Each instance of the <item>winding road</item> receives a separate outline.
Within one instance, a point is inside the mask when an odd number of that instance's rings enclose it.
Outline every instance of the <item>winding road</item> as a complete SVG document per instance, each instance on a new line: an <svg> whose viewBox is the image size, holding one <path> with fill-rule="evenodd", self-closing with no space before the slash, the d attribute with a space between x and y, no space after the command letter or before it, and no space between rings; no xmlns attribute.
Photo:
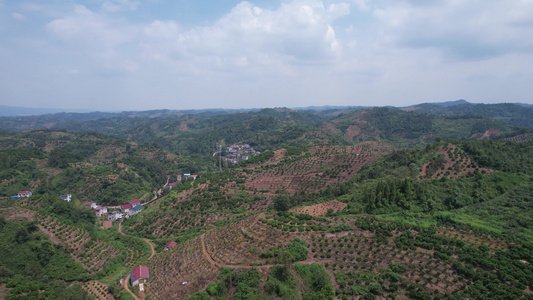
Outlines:
<svg viewBox="0 0 533 300"><path fill-rule="evenodd" d="M123 285L126 291L128 291L135 300L142 300L136 296L129 288L128 286L128 282L130 278L130 274L128 274L124 282L123 281Z"/></svg>
<svg viewBox="0 0 533 300"><path fill-rule="evenodd" d="M131 274L128 274L124 282L123 283L124 289L130 293L135 300L142 300L139 298L129 289L128 284L129 279ZM155 250L153 244L147 239L142 239L150 246L151 250L151 254L149 258L147 259L150 259L154 256L155 252ZM122 220L121 220L118 225L118 230L122 235L126 235L122 232L121 223L122 225ZM153 200L152 198L151 202Z"/></svg>

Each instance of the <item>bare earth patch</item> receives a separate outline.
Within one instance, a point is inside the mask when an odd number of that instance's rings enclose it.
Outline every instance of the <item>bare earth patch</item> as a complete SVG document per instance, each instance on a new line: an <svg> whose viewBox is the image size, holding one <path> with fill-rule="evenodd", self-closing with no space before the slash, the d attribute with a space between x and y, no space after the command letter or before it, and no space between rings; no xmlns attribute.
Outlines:
<svg viewBox="0 0 533 300"><path fill-rule="evenodd" d="M294 208L289 211L298 213L307 214L313 216L325 216L328 212L329 209L332 209L334 213L341 211L346 208L347 204L337 200L333 200L328 202L309 206Z"/></svg>
<svg viewBox="0 0 533 300"><path fill-rule="evenodd" d="M103 229L107 229L112 227L113 222L111 221L103 221L103 225L100 227Z"/></svg>

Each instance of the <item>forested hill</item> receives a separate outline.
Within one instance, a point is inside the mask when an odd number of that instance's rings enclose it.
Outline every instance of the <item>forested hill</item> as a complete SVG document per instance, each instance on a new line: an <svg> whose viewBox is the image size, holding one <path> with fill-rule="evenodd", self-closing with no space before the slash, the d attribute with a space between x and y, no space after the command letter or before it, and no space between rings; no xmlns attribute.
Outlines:
<svg viewBox="0 0 533 300"><path fill-rule="evenodd" d="M497 139L508 135L510 136L522 133L517 127L511 126L504 122L480 115L441 116L389 108L372 108L358 111L347 114L342 114L328 122L339 132L344 134L344 138L350 142L370 140L386 141L399 146L412 146L425 144L435 140L435 138L464 140L471 139ZM323 126L324 130L328 127Z"/></svg>
<svg viewBox="0 0 533 300"><path fill-rule="evenodd" d="M118 127L123 130L128 130L137 125L144 124L155 118L174 118L183 116L208 117L218 115L239 113L255 110L233 109L212 109L190 110L165 110L132 111L116 112L111 112L65 113L66 112L44 114L4 116L0 116L0 128L12 131L24 131L36 129L74 129L86 131L91 130L106 133L112 133L117 132ZM87 121L95 121L106 123L104 127ZM106 132L106 128L110 130Z"/></svg>
<svg viewBox="0 0 533 300"><path fill-rule="evenodd" d="M44 130L21 133L0 133L0 197L8 197L16 194L22 190L31 190L36 194L58 195L68 193L75 195L81 200L94 201L100 204L120 204L135 198L146 197L150 198L166 181L166 175L191 166L187 161L153 145L140 145L134 142L121 140L98 133L78 133Z"/></svg>
<svg viewBox="0 0 533 300"><path fill-rule="evenodd" d="M522 105L509 103L493 104L478 104L466 103L458 105L445 106L436 104L426 103L408 108L418 112L447 116L474 115L480 115L487 116L514 126L533 128L533 107L526 107Z"/></svg>
<svg viewBox="0 0 533 300"><path fill-rule="evenodd" d="M219 142L228 145L235 143L248 143L258 150L275 149L281 146L305 146L328 143L349 145L363 141L385 141L401 146L415 146L433 141L437 136L446 139L491 139L515 136L529 131L521 131L508 123L533 124L533 113L528 114L530 109L513 104L491 105L479 105L463 104L446 106L440 105L424 104L414 107L416 111L407 111L394 108L381 107L363 109L357 108L316 110L264 109L257 111L208 110L202 111L174 111L166 110L139 112L72 114L59 114L24 117L0 118L0 129L18 131L46 128L82 132L94 131L141 143L154 143L167 150L187 156L205 157L213 153L215 144ZM495 117L484 116L483 113L495 115Z"/></svg>
<svg viewBox="0 0 533 300"><path fill-rule="evenodd" d="M258 112L253 112L211 116L212 117L201 117L187 116L182 118L161 120L155 119L145 126L136 127L122 136L126 138L145 143L154 142L167 149L179 152L184 155L203 156L213 154L214 146L217 142L222 142L226 145L237 143L247 143L252 145L259 151L278 148L283 144L291 145L312 143L315 141L305 141L301 140L302 135L311 130L323 119L308 112L303 112L284 109L264 109Z"/></svg>

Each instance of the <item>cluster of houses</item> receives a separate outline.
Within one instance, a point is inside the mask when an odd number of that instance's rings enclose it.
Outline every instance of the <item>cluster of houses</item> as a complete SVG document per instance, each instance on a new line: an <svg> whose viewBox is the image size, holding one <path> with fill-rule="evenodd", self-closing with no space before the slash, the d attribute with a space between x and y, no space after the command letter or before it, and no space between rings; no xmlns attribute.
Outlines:
<svg viewBox="0 0 533 300"><path fill-rule="evenodd" d="M260 152L255 150L248 144L236 144L229 146L226 151L227 153L227 157L222 157L222 160L227 163L237 164L238 162L248 160L248 159L250 155L254 156L260 154ZM218 153L217 151L215 154Z"/></svg>
<svg viewBox="0 0 533 300"><path fill-rule="evenodd" d="M130 217L134 216L143 210L143 205L140 204L140 200L138 199L132 199L134 200L130 200L128 204L124 204L120 206L121 213L125 216Z"/></svg>
<svg viewBox="0 0 533 300"><path fill-rule="evenodd" d="M184 173L183 175L180 174L176 175L176 182L171 182L169 183L168 181L170 181L171 175L167 175L167 183L165 186L166 187L170 188L171 190L183 180L185 180L185 181L190 179L195 180L199 176L197 175L188 173Z"/></svg>
<svg viewBox="0 0 533 300"><path fill-rule="evenodd" d="M251 155L257 155L261 153L259 151L255 151L249 144L244 144L242 145L232 145L228 147L227 146L227 150L228 156L233 157L241 157Z"/></svg>
<svg viewBox="0 0 533 300"><path fill-rule="evenodd" d="M130 200L128 204L120 205L120 211L114 211L108 212L107 207L100 206L93 202L86 202L85 205L86 208L92 208L95 212L97 217L106 217L108 221L115 221L121 219L125 217L130 217L134 216L143 210L143 205L141 205L139 199L133 199L135 200Z"/></svg>

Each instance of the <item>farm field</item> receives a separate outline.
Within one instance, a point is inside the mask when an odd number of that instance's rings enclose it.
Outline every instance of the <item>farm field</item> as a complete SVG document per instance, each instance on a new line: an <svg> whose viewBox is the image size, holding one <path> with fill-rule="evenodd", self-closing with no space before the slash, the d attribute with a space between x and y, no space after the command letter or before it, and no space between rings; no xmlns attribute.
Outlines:
<svg viewBox="0 0 533 300"><path fill-rule="evenodd" d="M390 152L393 148L387 145L374 142L367 142L357 146L343 147L338 146L332 147L311 147L308 152L302 155L288 155L282 151L276 154L274 158L275 164L268 163L264 166L260 168L253 167L245 170L251 171L251 175L246 180L246 188L250 190L267 190L271 191L282 190L292 193L301 192L313 192L322 190L345 181L356 174L361 167L376 160L382 156Z"/></svg>

